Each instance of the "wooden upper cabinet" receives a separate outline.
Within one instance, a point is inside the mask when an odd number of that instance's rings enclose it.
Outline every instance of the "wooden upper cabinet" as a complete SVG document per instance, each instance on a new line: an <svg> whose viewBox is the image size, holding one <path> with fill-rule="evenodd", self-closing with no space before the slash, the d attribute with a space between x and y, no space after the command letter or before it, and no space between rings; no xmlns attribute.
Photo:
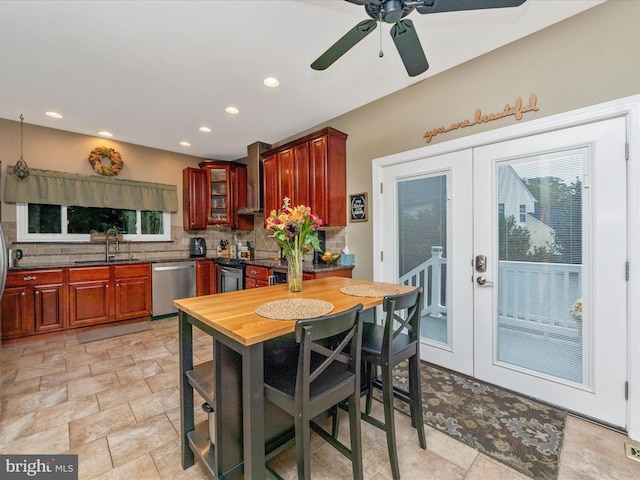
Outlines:
<svg viewBox="0 0 640 480"><path fill-rule="evenodd" d="M236 210L247 207L247 177L246 166L235 162L217 161L204 161L199 164L199 168L193 168L189 167L183 170L183 224L185 230L205 230L208 225L226 225L238 229L253 230L253 221L239 216Z"/></svg>
<svg viewBox="0 0 640 480"><path fill-rule="evenodd" d="M208 216L207 179L207 171L197 168L188 167L183 170L183 226L185 230L206 230L208 223L207 214Z"/></svg>
<svg viewBox="0 0 640 480"><path fill-rule="evenodd" d="M273 209L281 208L284 197L290 197L292 206L303 204L311 207L312 211L322 218L325 226L346 226L346 143L347 135L332 128L325 128L264 153L264 205L265 219Z"/></svg>
<svg viewBox="0 0 640 480"><path fill-rule="evenodd" d="M279 182L278 165L278 157L275 153L271 155L264 157L263 168L263 204L265 219L269 216L272 210L277 210L282 204L282 199L280 196Z"/></svg>

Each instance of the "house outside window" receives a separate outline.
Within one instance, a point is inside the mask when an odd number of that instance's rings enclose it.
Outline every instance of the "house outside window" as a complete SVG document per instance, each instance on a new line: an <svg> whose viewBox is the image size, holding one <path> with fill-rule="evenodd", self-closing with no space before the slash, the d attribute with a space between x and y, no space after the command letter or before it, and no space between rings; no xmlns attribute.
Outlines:
<svg viewBox="0 0 640 480"><path fill-rule="evenodd" d="M520 211L519 219L520 223L526 223L526 205L522 204L519 207L519 213Z"/></svg>

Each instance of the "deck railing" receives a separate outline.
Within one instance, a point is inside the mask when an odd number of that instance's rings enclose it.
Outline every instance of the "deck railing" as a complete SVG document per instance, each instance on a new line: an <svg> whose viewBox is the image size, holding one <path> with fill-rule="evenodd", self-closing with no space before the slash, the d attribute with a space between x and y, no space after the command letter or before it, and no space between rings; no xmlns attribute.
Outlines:
<svg viewBox="0 0 640 480"><path fill-rule="evenodd" d="M498 313L501 327L520 329L539 334L551 334L574 338L580 337L581 322L570 315L569 310L576 301L581 298L582 282L582 266L578 265L555 263L499 261L498 274ZM439 245L431 248L431 257L425 262L408 272L399 279L399 283L406 285L422 286L425 291L422 314L438 318L447 314L446 299L446 270L447 259L442 256L443 250Z"/></svg>

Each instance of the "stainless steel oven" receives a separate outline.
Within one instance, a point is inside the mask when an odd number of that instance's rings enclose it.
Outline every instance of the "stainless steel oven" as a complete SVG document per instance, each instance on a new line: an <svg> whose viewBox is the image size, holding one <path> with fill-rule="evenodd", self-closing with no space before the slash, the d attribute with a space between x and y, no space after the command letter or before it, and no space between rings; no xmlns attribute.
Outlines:
<svg viewBox="0 0 640 480"><path fill-rule="evenodd" d="M240 290L244 290L244 270L243 266L238 266L218 265L218 280L219 292L222 293Z"/></svg>

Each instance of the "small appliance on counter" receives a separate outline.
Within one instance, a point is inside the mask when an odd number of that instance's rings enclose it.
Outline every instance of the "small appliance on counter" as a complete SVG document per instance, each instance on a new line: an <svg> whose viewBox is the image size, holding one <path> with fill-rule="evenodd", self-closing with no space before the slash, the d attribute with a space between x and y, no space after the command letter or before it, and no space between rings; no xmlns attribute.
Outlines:
<svg viewBox="0 0 640 480"><path fill-rule="evenodd" d="M202 237L193 237L190 241L190 249L189 251L190 257L206 257L206 240Z"/></svg>
<svg viewBox="0 0 640 480"><path fill-rule="evenodd" d="M326 232L318 229L317 234L319 241L320 250L318 251L314 250L313 255L313 264L316 265L320 264L321 259L322 255L325 250L326 242Z"/></svg>

